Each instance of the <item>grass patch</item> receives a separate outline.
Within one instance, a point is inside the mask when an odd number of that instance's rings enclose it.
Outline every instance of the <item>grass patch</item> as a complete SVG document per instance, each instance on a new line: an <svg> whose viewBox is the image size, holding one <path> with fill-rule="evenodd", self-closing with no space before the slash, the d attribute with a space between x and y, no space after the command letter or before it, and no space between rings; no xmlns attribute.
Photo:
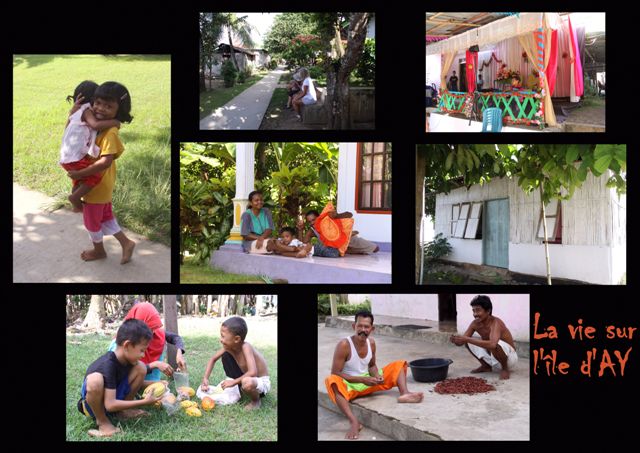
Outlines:
<svg viewBox="0 0 640 453"><path fill-rule="evenodd" d="M66 96L73 93L75 86L83 80L93 80L98 83L114 80L124 84L131 93L133 122L121 125L120 136L125 146L125 152L117 162L117 180L113 198L114 211L120 224L151 239L170 245L171 216L170 211L170 123L170 56L150 55L108 56L100 55L38 55L34 56L14 56L13 67L14 84L13 89L13 181L31 189L39 191L63 201L70 191L71 183L65 172L58 164L61 141L70 105L65 100Z"/></svg>
<svg viewBox="0 0 640 453"><path fill-rule="evenodd" d="M207 264L198 264L186 258L184 263L180 267L180 283L242 283L262 281L259 276L226 273L221 270L212 268Z"/></svg>
<svg viewBox="0 0 640 453"><path fill-rule="evenodd" d="M262 401L262 407L255 411L245 411L244 406L248 399L245 395L238 404L226 406L216 406L214 410L208 413L203 411L203 416L199 418L188 417L181 410L170 418L163 409L142 408L150 413L150 417L136 420L113 420L124 432L113 437L115 441L273 441L277 440L277 347L273 345L256 344L257 349L263 354L267 362L273 390ZM77 409L77 402L80 396L80 390L87 367L97 358L105 352L111 340L110 336L94 335L67 336L66 345L66 440L71 441L87 441L98 440L87 436L87 430L96 428L95 422L79 413ZM187 357L191 384L195 388L200 383L209 359L220 346L215 329L211 329L211 334L203 335L201 332L183 335L187 349ZM224 373L220 362L218 361L210 378L210 383L216 383L224 378ZM259 341L252 332L253 325L249 323L250 327L248 339L252 344ZM175 391L172 381L170 390ZM251 317L246 320L251 323Z"/></svg>
<svg viewBox="0 0 640 453"><path fill-rule="evenodd" d="M227 88L217 88L200 94L200 103L199 107L200 115L200 119L202 119L213 112L216 109L222 106L260 80L269 72L264 70L258 72L250 77L242 84L236 83L233 87Z"/></svg>
<svg viewBox="0 0 640 453"><path fill-rule="evenodd" d="M281 115L284 110L287 103L288 93L286 88L276 88L273 94L269 105L265 113L263 120L270 118L275 118Z"/></svg>
<svg viewBox="0 0 640 453"><path fill-rule="evenodd" d="M583 107L604 107L606 104L605 98L598 96L584 96L581 103Z"/></svg>

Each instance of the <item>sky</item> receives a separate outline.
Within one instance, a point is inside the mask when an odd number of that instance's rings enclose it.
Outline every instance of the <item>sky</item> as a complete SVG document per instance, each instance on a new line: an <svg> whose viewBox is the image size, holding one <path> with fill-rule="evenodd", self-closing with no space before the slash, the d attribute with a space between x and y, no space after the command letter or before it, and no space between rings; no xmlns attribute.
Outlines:
<svg viewBox="0 0 640 453"><path fill-rule="evenodd" d="M235 14L240 17L247 16L247 20L255 29L252 33L252 37L256 45L256 48L261 48L266 34L270 28L276 15L281 13L256 13L236 12ZM228 43L226 37L223 37L220 42Z"/></svg>

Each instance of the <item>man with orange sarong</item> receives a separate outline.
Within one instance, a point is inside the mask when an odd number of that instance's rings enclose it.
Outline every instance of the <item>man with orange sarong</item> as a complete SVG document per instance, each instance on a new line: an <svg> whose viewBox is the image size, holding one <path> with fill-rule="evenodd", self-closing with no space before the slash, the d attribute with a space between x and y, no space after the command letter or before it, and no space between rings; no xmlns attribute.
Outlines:
<svg viewBox="0 0 640 453"><path fill-rule="evenodd" d="M352 412L349 403L353 399L376 392L388 390L397 386L401 395L396 399L400 403L420 403L423 399L423 392L410 392L407 387L406 376L407 362L402 360L393 362L378 370L376 362L376 343L370 336L375 329L373 325L374 317L369 311L359 311L355 316L355 321L352 325L356 334L341 340L336 347L333 359L331 375L324 380L329 396L351 423L351 427L344 438L349 439L357 439L362 426Z"/></svg>

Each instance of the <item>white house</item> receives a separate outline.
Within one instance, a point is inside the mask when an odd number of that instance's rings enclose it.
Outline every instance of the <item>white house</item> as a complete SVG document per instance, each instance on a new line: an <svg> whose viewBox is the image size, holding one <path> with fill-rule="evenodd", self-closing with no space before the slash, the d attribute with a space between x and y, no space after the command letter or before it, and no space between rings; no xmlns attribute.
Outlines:
<svg viewBox="0 0 640 453"><path fill-rule="evenodd" d="M453 252L445 258L452 261L505 268L513 272L541 276L546 276L546 265L541 217L542 211L539 193L526 194L513 179L504 178L493 180L487 184L455 189L448 194L436 194L435 233L443 233L453 247ZM582 187L576 190L571 200L552 201L546 208L551 274L555 278L563 278L599 284L618 284L626 275L626 197L617 195L614 189L606 188L607 174L597 178L590 173Z"/></svg>
<svg viewBox="0 0 640 453"><path fill-rule="evenodd" d="M473 319L470 302L478 294L369 294L373 316L387 316L419 320L425 320L455 323L456 331L463 334ZM530 342L529 294L487 294L491 299L493 307L492 313L504 321L511 332L516 342ZM350 299L354 295L349 295Z"/></svg>

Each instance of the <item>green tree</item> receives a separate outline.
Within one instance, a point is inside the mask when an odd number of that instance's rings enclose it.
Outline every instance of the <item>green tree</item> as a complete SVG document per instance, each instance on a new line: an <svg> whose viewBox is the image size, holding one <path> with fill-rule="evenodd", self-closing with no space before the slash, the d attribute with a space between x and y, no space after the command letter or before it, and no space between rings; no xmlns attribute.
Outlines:
<svg viewBox="0 0 640 453"><path fill-rule="evenodd" d="M363 54L367 28L371 13L315 13L314 17L317 22L317 31L323 41L328 56L324 62L325 69L327 73L327 99L329 106L328 112L330 120L329 125L331 129L347 129L349 125L349 78L352 72L356 67ZM347 44L343 46L342 35L346 29Z"/></svg>
<svg viewBox="0 0 640 453"><path fill-rule="evenodd" d="M205 75L207 62L211 67L213 55L217 48L219 39L222 33L224 22L224 15L220 13L200 13L199 41L200 49L200 92L206 91Z"/></svg>
<svg viewBox="0 0 640 453"><path fill-rule="evenodd" d="M238 16L234 13L223 13L225 27L230 48L230 54L232 62L238 71L241 71L235 57L234 47L232 38L234 38L244 46L253 47L254 43L251 37L251 33L254 28L247 20L247 16Z"/></svg>
<svg viewBox="0 0 640 453"><path fill-rule="evenodd" d="M315 27L311 13L283 13L276 16L271 27L264 40L264 48L272 55L278 57L282 56L289 48L293 39L299 35L308 35L312 34Z"/></svg>
<svg viewBox="0 0 640 453"><path fill-rule="evenodd" d="M521 145L487 144L465 145L418 145L418 151L425 154L426 175L425 182L428 193L426 207L427 214L435 218L435 194L442 192L447 193L455 188L488 182L493 178L500 177L516 178L520 188L527 193L537 190L542 201L545 255L547 267L547 282L551 285L551 275L544 207L552 199L568 200L572 197L576 189L580 188L590 172L597 178L608 174L607 187L615 188L618 194L626 193L626 145L601 144L597 145L533 144Z"/></svg>

